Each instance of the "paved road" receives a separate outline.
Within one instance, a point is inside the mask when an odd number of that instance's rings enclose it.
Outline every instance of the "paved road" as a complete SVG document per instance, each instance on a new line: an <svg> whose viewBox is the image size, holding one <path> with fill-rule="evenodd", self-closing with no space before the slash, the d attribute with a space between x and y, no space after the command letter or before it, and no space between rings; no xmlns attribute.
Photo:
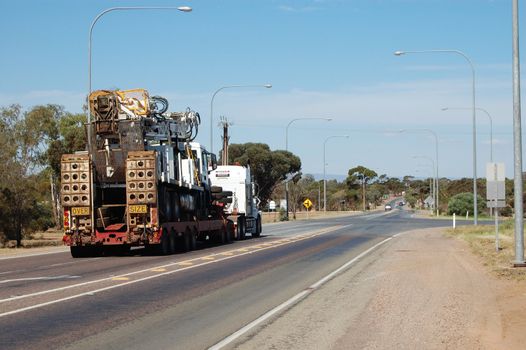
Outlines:
<svg viewBox="0 0 526 350"><path fill-rule="evenodd" d="M78 259L72 259L68 252L16 258L2 259L0 271L0 339L1 349L35 349L68 347L78 349L170 349L202 349L215 344L317 281L375 244L396 233L418 228L448 226L450 221L412 218L406 211L396 210L365 215L265 225L263 237L221 246L203 246L193 252L168 256L148 256L136 251L130 256Z"/></svg>

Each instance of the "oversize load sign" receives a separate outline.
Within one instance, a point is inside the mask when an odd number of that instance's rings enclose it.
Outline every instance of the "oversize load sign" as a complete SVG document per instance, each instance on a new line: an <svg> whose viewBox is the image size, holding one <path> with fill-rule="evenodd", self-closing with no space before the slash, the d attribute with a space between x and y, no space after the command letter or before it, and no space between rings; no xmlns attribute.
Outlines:
<svg viewBox="0 0 526 350"><path fill-rule="evenodd" d="M145 205L130 205L129 208L129 212L132 214L146 214L147 212L147 206Z"/></svg>
<svg viewBox="0 0 526 350"><path fill-rule="evenodd" d="M82 216L89 215L90 213L89 207L72 207L71 210L73 216Z"/></svg>

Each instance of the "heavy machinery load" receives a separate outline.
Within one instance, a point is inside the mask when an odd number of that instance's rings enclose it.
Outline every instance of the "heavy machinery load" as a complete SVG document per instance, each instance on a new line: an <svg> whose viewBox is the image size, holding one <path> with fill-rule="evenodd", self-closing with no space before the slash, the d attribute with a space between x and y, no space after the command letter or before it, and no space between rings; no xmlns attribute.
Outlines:
<svg viewBox="0 0 526 350"><path fill-rule="evenodd" d="M225 212L234 223L237 239L244 239L247 232L254 237L259 237L262 231L261 212L258 210L259 200L255 195L255 184L252 179L250 171L250 167L246 167L238 165L217 166L210 174L211 184L222 188L224 195L232 195L232 201L225 206Z"/></svg>
<svg viewBox="0 0 526 350"><path fill-rule="evenodd" d="M208 173L217 166L216 157L195 141L200 121L199 114L189 109L183 112L168 112L168 100L157 96L150 97L147 91L143 89L122 91L93 91L89 97L89 106L92 117L87 126L88 144L87 151L63 155L61 163L61 200L64 211L64 242L71 247L71 252L74 257L98 254L110 247L126 250L133 246L157 247L165 254L173 253L178 247L184 250L194 249L197 240L229 241L233 230L233 225L223 212L224 205L232 199L213 193ZM222 189L214 189L220 194Z"/></svg>

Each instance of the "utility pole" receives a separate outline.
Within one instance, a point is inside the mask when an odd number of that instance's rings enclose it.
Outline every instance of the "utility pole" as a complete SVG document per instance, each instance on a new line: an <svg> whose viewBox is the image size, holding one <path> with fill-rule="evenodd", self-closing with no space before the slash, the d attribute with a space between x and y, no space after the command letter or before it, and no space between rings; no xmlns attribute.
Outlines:
<svg viewBox="0 0 526 350"><path fill-rule="evenodd" d="M519 41L518 0L512 0L512 65L513 87L513 117L514 139L514 207L515 211L514 215L515 227L514 225L515 241L515 256L514 267L526 267L526 263L524 258L523 207L523 186L522 153L521 109L520 94L520 76Z"/></svg>
<svg viewBox="0 0 526 350"><path fill-rule="evenodd" d="M222 165L228 165L228 150L229 140L230 138L228 134L228 127L234 124L228 122L227 118L223 116L220 117L221 121L219 125L223 127L223 138L222 136L223 141L222 160Z"/></svg>

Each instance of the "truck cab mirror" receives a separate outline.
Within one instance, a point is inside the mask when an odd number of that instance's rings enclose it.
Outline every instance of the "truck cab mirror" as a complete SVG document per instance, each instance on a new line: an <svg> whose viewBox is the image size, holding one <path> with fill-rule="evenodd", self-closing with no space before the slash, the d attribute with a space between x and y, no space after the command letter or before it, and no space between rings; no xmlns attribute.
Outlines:
<svg viewBox="0 0 526 350"><path fill-rule="evenodd" d="M208 171L209 173L212 171L217 169L217 158L215 154L209 153L207 154L208 158Z"/></svg>

